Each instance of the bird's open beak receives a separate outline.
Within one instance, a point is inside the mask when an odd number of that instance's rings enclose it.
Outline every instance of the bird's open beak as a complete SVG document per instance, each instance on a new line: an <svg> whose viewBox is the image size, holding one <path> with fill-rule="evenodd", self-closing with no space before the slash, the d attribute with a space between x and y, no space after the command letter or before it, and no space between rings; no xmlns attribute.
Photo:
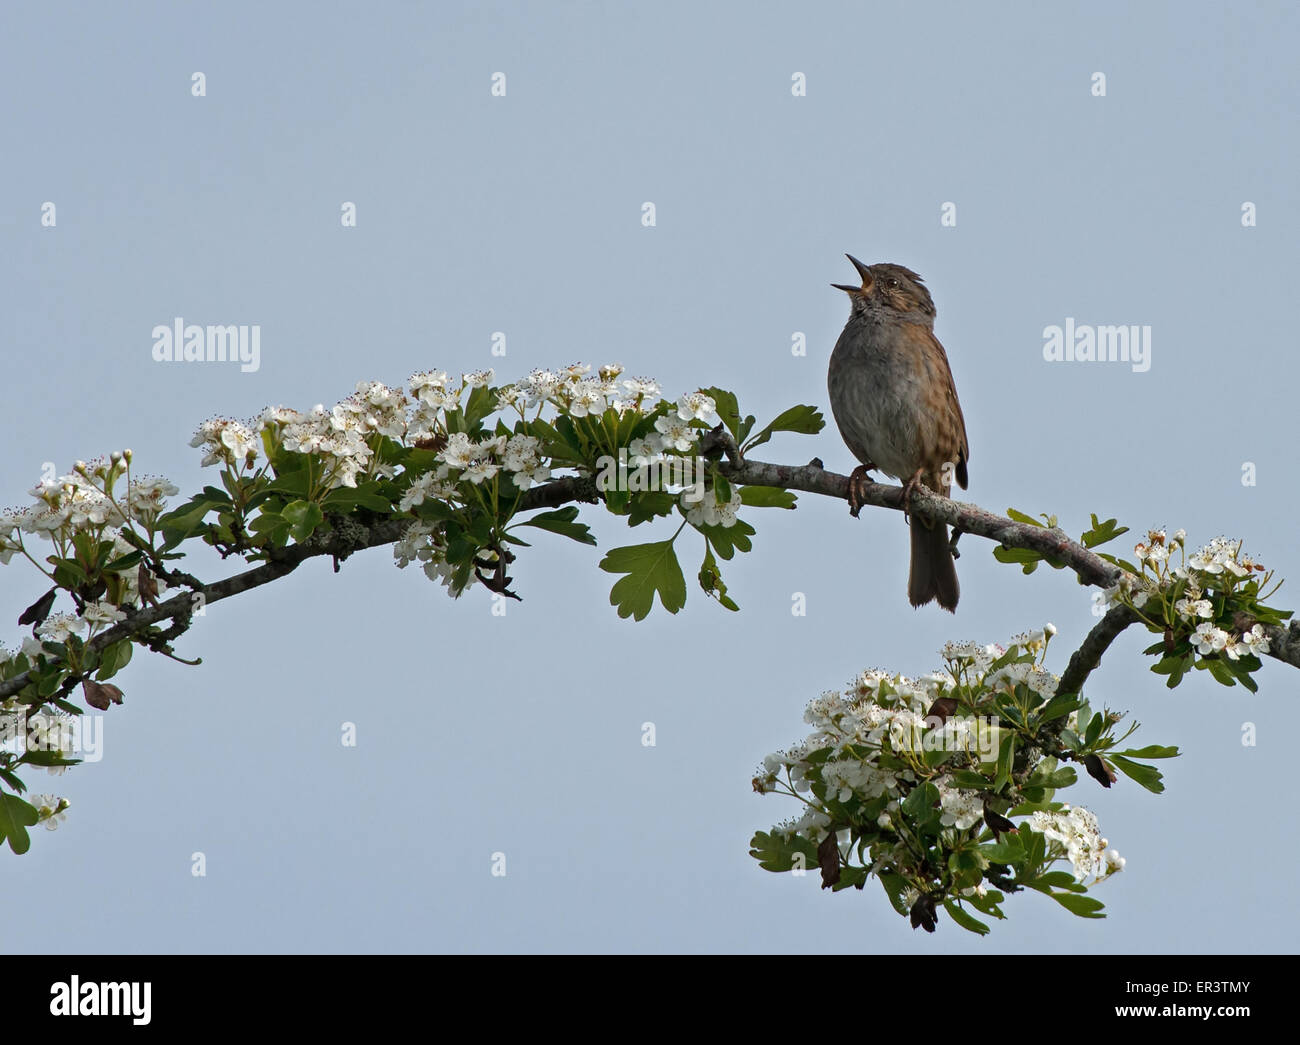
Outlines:
<svg viewBox="0 0 1300 1045"><path fill-rule="evenodd" d="M851 255L845 255L855 268L863 280L861 287L838 284L831 284L832 288L839 289L850 294L861 294L871 286L873 279L869 267Z"/></svg>

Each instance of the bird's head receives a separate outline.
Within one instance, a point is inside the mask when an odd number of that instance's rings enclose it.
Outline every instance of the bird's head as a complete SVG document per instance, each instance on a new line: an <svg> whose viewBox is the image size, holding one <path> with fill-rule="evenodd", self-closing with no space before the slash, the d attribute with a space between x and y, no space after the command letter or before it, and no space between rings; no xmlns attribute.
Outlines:
<svg viewBox="0 0 1300 1045"><path fill-rule="evenodd" d="M932 318L935 314L935 306L921 276L906 267L891 263L880 263L868 266L851 255L846 255L863 281L861 287L837 284L830 285L849 294L854 314L890 311L901 314L920 314Z"/></svg>

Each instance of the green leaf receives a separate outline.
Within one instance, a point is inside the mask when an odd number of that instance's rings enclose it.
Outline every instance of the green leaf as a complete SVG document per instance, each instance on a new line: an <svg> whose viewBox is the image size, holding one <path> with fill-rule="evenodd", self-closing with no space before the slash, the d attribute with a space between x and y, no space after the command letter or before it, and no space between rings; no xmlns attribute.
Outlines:
<svg viewBox="0 0 1300 1045"><path fill-rule="evenodd" d="M282 512L283 518L289 521L291 535L296 542L301 543L307 540L324 519L320 505L310 501L298 500L287 505Z"/></svg>
<svg viewBox="0 0 1300 1045"><path fill-rule="evenodd" d="M84 569L73 559L50 556L46 560L54 565L53 578L54 582L61 587L72 589L78 588L87 581L87 575Z"/></svg>
<svg viewBox="0 0 1300 1045"><path fill-rule="evenodd" d="M214 486L209 485L204 487L201 492L201 496L207 499L210 504L214 506L229 509L233 508L234 503L226 491Z"/></svg>
<svg viewBox="0 0 1300 1045"><path fill-rule="evenodd" d="M939 801L939 793L937 787L928 781L912 789L901 805L902 812L907 816L913 819L922 819Z"/></svg>
<svg viewBox="0 0 1300 1045"><path fill-rule="evenodd" d="M1046 845L1045 836L1029 827L1026 823L1022 823L1019 828L1020 840L1025 849L1027 869L1031 871L1042 865L1046 855Z"/></svg>
<svg viewBox="0 0 1300 1045"><path fill-rule="evenodd" d="M105 563L103 569L107 571L124 572L131 568L137 567L143 555L140 551L134 551L117 558L112 559ZM129 531L118 530L123 534Z"/></svg>
<svg viewBox="0 0 1300 1045"><path fill-rule="evenodd" d="M686 602L686 584L671 540L617 548L610 550L598 566L607 572L626 575L615 583L610 594L611 604L617 607L619 618L631 616L640 621L650 613L656 592L664 609L671 613L677 613Z"/></svg>
<svg viewBox="0 0 1300 1045"><path fill-rule="evenodd" d="M991 780L979 773L967 770L954 770L950 775L950 786L955 789L980 791L988 787Z"/></svg>
<svg viewBox="0 0 1300 1045"><path fill-rule="evenodd" d="M476 387L471 390L463 408L463 415L467 430L471 431L478 426L479 422L490 414L496 409L497 395L490 387L485 385Z"/></svg>
<svg viewBox="0 0 1300 1045"><path fill-rule="evenodd" d="M979 852L991 862L1010 865L1023 864L1027 859L1027 852L1017 843L1003 842L984 845L979 848ZM1014 838L1009 834L1007 838Z"/></svg>
<svg viewBox="0 0 1300 1045"><path fill-rule="evenodd" d="M36 808L14 795L0 792L0 838L6 839L12 851L17 855L25 854L30 847L30 839L25 828L35 825L39 819L39 814Z"/></svg>
<svg viewBox="0 0 1300 1045"><path fill-rule="evenodd" d="M149 549L149 543L145 537L128 529L120 529L117 536L124 542L138 549Z"/></svg>
<svg viewBox="0 0 1300 1045"><path fill-rule="evenodd" d="M707 395L714 400L716 412L719 418L733 437L738 445L743 441L748 430L741 418L735 393L715 387L701 390ZM752 417L747 420L751 428L753 423Z"/></svg>
<svg viewBox="0 0 1300 1045"><path fill-rule="evenodd" d="M1024 574L1032 574L1043 557L1040 553L1027 549L997 546L993 550L994 558L1001 562L1020 564Z"/></svg>
<svg viewBox="0 0 1300 1045"><path fill-rule="evenodd" d="M445 501L426 498L421 504L413 506L412 510L414 515L421 520L429 522L443 522L452 517L453 507Z"/></svg>
<svg viewBox="0 0 1300 1045"><path fill-rule="evenodd" d="M1159 794L1165 790L1162 780L1162 775L1155 767L1132 761L1118 754L1112 754L1107 757L1123 772L1132 779L1151 792Z"/></svg>
<svg viewBox="0 0 1300 1045"><path fill-rule="evenodd" d="M905 894L909 887L908 881L900 875L890 872L880 872L878 876L892 906L898 914L906 916L910 913L910 907L905 898Z"/></svg>
<svg viewBox="0 0 1300 1045"><path fill-rule="evenodd" d="M1096 712L1088 724L1083 738L1085 746L1090 746L1097 740L1101 733L1105 724L1105 718L1101 712Z"/></svg>
<svg viewBox="0 0 1300 1045"><path fill-rule="evenodd" d="M798 864L805 869L818 867L816 847L810 840L798 835L789 838L778 833L757 832L750 841L750 855L759 861L762 868L769 871L778 872L791 871L796 865L795 854L802 854L803 859Z"/></svg>
<svg viewBox="0 0 1300 1045"><path fill-rule="evenodd" d="M716 561L706 540L705 545L705 556L698 577L701 587L709 596L717 599L722 606L733 611L738 611L739 607L727 594L727 588L721 577Z"/></svg>
<svg viewBox="0 0 1300 1045"><path fill-rule="evenodd" d="M1001 738L997 767L997 772L991 788L995 792L1000 792L1002 788L1010 779L1014 765L1015 749L1015 734L1008 733Z"/></svg>
<svg viewBox="0 0 1300 1045"><path fill-rule="evenodd" d="M838 892L848 888L855 888L865 881L869 874L869 868L861 866L843 866L841 870L840 880L832 886L832 892Z"/></svg>
<svg viewBox="0 0 1300 1045"><path fill-rule="evenodd" d="M1067 715L1081 705L1077 695L1065 693L1058 693L1039 711L1038 716L1040 722L1046 722Z"/></svg>
<svg viewBox="0 0 1300 1045"><path fill-rule="evenodd" d="M1229 669L1236 678L1250 693L1258 693L1258 686L1250 673L1251 669L1241 660L1226 662Z"/></svg>
<svg viewBox="0 0 1300 1045"><path fill-rule="evenodd" d="M1104 914L1098 913L1105 907L1103 903L1091 897L1078 895L1073 893L1047 893L1062 906L1077 916L1088 918L1105 918Z"/></svg>
<svg viewBox="0 0 1300 1045"><path fill-rule="evenodd" d="M36 750L28 749L17 764L26 764L44 767L50 767L71 766L80 764L83 760L79 758L70 758L55 750Z"/></svg>
<svg viewBox="0 0 1300 1045"><path fill-rule="evenodd" d="M330 491L321 501L322 510L344 514L353 511L358 506L374 512L387 513L393 510L393 501L377 491L378 484L368 483L365 487L359 488L340 487Z"/></svg>
<svg viewBox="0 0 1300 1045"><path fill-rule="evenodd" d="M742 487L740 493L742 503L747 506L760 507L773 507L787 509L794 509L797 499L795 494L789 491L773 487L757 486L750 485Z"/></svg>
<svg viewBox="0 0 1300 1045"><path fill-rule="evenodd" d="M980 935L987 935L990 931L990 927L963 910L956 902L950 900L944 902L944 908L955 923L963 928Z"/></svg>
<svg viewBox="0 0 1300 1045"><path fill-rule="evenodd" d="M1071 891L1076 891L1085 888L1077 884L1072 874L1065 871L1050 871L1038 876L1034 881L1035 886L1046 886L1050 888L1065 888Z"/></svg>
<svg viewBox="0 0 1300 1045"><path fill-rule="evenodd" d="M737 550L744 553L751 551L752 544L749 538L757 531L743 520L739 519L730 527L702 525L697 528L708 540L721 559L730 560Z"/></svg>
<svg viewBox="0 0 1300 1045"><path fill-rule="evenodd" d="M1008 508L1006 513L1008 517L1018 522L1042 528L1044 524L1028 514L1019 511L1013 508Z"/></svg>
<svg viewBox="0 0 1300 1045"><path fill-rule="evenodd" d="M252 522L249 526L249 531L263 538L272 546L281 546L287 542L291 529L290 523L278 512L264 510Z"/></svg>
<svg viewBox="0 0 1300 1045"><path fill-rule="evenodd" d="M1190 670L1195 662L1195 655L1190 652L1180 655L1167 655L1159 662L1151 667L1152 672L1158 674L1164 674L1169 676L1166 683L1167 688L1172 689L1178 685L1188 670ZM1164 649L1163 642L1156 644L1149 652Z"/></svg>
<svg viewBox="0 0 1300 1045"><path fill-rule="evenodd" d="M214 508L229 507L229 499L219 491L213 491L221 495L221 501L216 501L204 494L196 495L188 502L159 517L157 523L162 533L167 546L172 547L191 535L202 525L204 516Z"/></svg>
<svg viewBox="0 0 1300 1045"><path fill-rule="evenodd" d="M1091 518L1092 528L1082 534L1081 541L1085 547L1092 548L1108 542L1129 531L1128 526L1121 527L1117 525L1117 520L1113 518L1100 523L1096 515L1092 513Z"/></svg>
<svg viewBox="0 0 1300 1045"><path fill-rule="evenodd" d="M575 506L569 506L561 509L536 515L524 521L521 525L533 526L565 536L584 544L596 545L597 541L587 525L575 522L580 510Z"/></svg>
<svg viewBox="0 0 1300 1045"><path fill-rule="evenodd" d="M1141 573L1138 567L1126 560L1104 552L1098 552L1097 555L1104 560L1123 569L1127 572L1135 575Z"/></svg>
<svg viewBox="0 0 1300 1045"><path fill-rule="evenodd" d="M671 514L677 502L677 498L672 494L660 491L633 492L628 507L628 526L636 526L648 521Z"/></svg>
<svg viewBox="0 0 1300 1045"><path fill-rule="evenodd" d="M1077 781L1077 772L1071 767L1067 766L1048 771L1044 771L1041 766L1028 779L1025 786L1035 788L1061 789L1074 785Z"/></svg>
<svg viewBox="0 0 1300 1045"><path fill-rule="evenodd" d="M956 875L967 875L973 871L977 871L982 867L979 855L970 849L963 849L952 852L949 856L948 861L949 869Z"/></svg>
<svg viewBox="0 0 1300 1045"><path fill-rule="evenodd" d="M1003 894L996 890L987 888L983 896L964 896L962 901L984 914L1000 919L1005 917L997 905L1004 899Z"/></svg>
<svg viewBox="0 0 1300 1045"><path fill-rule="evenodd" d="M1235 676L1224 661L1218 658L1209 658L1201 660L1199 664L1205 666L1213 677L1224 686L1231 687L1236 684Z"/></svg>
<svg viewBox="0 0 1300 1045"><path fill-rule="evenodd" d="M807 405L798 405L783 412L764 428L745 445L744 450L748 451L770 440L775 432L784 431L808 434L815 434L821 431L826 422L818 409Z"/></svg>
<svg viewBox="0 0 1300 1045"><path fill-rule="evenodd" d="M96 679L103 681L110 678L128 664L133 654L133 643L128 639L123 639L104 648L100 656L99 668L96 674Z"/></svg>
<svg viewBox="0 0 1300 1045"><path fill-rule="evenodd" d="M1165 758L1178 757L1180 753L1177 746L1170 746L1150 745L1139 749L1127 749L1117 754L1137 758Z"/></svg>
<svg viewBox="0 0 1300 1045"><path fill-rule="evenodd" d="M556 420L570 423L553 427L546 420L538 419L528 422L525 428L526 432L541 440L541 449L545 456L552 458L555 463L585 463L586 456L568 418L563 416ZM436 457L431 455L429 463L418 470L426 471L436 466Z"/></svg>

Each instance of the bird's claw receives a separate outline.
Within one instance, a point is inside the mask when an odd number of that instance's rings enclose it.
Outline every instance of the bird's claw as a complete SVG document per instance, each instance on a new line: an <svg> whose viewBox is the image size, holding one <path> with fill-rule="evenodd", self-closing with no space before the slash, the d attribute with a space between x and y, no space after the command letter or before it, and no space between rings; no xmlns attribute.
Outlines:
<svg viewBox="0 0 1300 1045"><path fill-rule="evenodd" d="M874 485L874 481L868 475L869 469L875 466L863 464L856 467L849 477L848 499L851 517L859 518L860 509L865 502L865 490L868 485Z"/></svg>
<svg viewBox="0 0 1300 1045"><path fill-rule="evenodd" d="M903 488L903 493L902 502L905 521L910 525L910 521L911 501L917 489L921 484L922 470L917 470L905 484Z"/></svg>

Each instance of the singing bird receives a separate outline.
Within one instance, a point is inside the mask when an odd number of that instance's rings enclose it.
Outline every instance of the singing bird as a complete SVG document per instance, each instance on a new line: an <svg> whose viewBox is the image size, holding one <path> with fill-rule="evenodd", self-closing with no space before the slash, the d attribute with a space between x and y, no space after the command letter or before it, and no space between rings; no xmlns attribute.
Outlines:
<svg viewBox="0 0 1300 1045"><path fill-rule="evenodd" d="M935 306L921 276L904 266L885 262L869 266L846 254L861 278L861 286L831 284L851 297L851 315L830 356L828 388L833 415L845 443L861 464L852 472L849 497L852 515L857 516L869 471L875 470L905 482L905 512L918 483L948 497L953 477L963 489L967 487L968 438L947 355L933 332ZM946 525L910 517L911 555L908 588L909 602L916 608L936 599L942 608L955 612L959 588Z"/></svg>

